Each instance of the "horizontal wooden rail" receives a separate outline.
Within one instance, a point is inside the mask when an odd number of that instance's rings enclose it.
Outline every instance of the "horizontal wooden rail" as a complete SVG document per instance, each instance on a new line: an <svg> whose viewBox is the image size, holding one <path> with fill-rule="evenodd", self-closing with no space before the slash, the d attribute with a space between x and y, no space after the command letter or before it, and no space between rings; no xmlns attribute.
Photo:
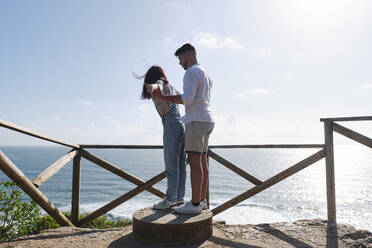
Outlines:
<svg viewBox="0 0 372 248"><path fill-rule="evenodd" d="M164 147L161 145L94 145L84 144L80 144L80 147L86 149L161 149Z"/></svg>
<svg viewBox="0 0 372 248"><path fill-rule="evenodd" d="M289 168L277 174L269 179L258 185L243 193L228 201L217 207L212 210L214 216L239 203L260 192L285 179L303 169L325 157L324 149L323 149L303 160Z"/></svg>
<svg viewBox="0 0 372 248"><path fill-rule="evenodd" d="M158 182L165 178L166 176L165 172L162 172L141 185L138 186L132 190L128 192L111 202L100 208L82 219L78 222L78 226L82 226L88 223L118 206L128 200L140 193L148 189Z"/></svg>
<svg viewBox="0 0 372 248"><path fill-rule="evenodd" d="M233 148L324 148L324 144L264 144L260 145L211 145L208 147L212 149L219 148L228 148L226 149ZM163 149L163 145L98 145L80 144L81 149L82 148L89 149Z"/></svg>
<svg viewBox="0 0 372 248"><path fill-rule="evenodd" d="M226 167L252 183L256 185L257 185L263 182L262 181L251 175L237 166L223 158L209 149L208 152L208 156L209 156Z"/></svg>
<svg viewBox="0 0 372 248"><path fill-rule="evenodd" d="M42 208L52 217L56 220L56 222L63 226L73 226L73 224L53 205L44 194L38 190L28 178L18 169L16 165L14 165L0 150L0 168L12 181L16 183L18 187L19 187Z"/></svg>
<svg viewBox="0 0 372 248"><path fill-rule="evenodd" d="M73 148L79 148L79 146L77 145L72 144L59 140L37 133L33 131L19 126L12 123L6 121L0 120L0 126L16 131L24 134L28 135L44 140L59 144Z"/></svg>
<svg viewBox="0 0 372 248"><path fill-rule="evenodd" d="M338 133L343 135L353 140L369 147L372 148L372 139L361 134L336 123L333 123L333 130Z"/></svg>
<svg viewBox="0 0 372 248"><path fill-rule="evenodd" d="M39 187L47 181L60 170L65 166L74 158L76 154L76 150L73 150L66 154L50 166L32 180L33 184L37 187Z"/></svg>
<svg viewBox="0 0 372 248"><path fill-rule="evenodd" d="M357 117L343 117L327 118L321 118L320 120L321 122L330 121L359 121L372 120L372 116L361 116Z"/></svg>
<svg viewBox="0 0 372 248"><path fill-rule="evenodd" d="M112 164L106 161L87 151L83 149L81 149L81 153L82 157L113 173L137 185L141 185L145 182L140 179L126 172ZM165 193L153 187L147 189L146 190L155 195L161 198L163 198L167 195Z"/></svg>
<svg viewBox="0 0 372 248"><path fill-rule="evenodd" d="M275 148L319 148L324 148L324 144L264 144L260 145L211 145L208 147L212 149L217 148L253 148L251 149L260 148L270 148L268 149Z"/></svg>

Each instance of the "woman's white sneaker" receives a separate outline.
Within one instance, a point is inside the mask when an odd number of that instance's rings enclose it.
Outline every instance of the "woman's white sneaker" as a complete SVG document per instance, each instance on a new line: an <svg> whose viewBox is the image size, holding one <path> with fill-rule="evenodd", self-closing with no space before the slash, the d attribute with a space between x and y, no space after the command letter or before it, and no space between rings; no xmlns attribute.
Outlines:
<svg viewBox="0 0 372 248"><path fill-rule="evenodd" d="M172 202L165 199L161 200L163 201L158 202L158 203L153 205L153 209L159 210L168 209L172 208L172 207L177 205L177 202Z"/></svg>
<svg viewBox="0 0 372 248"><path fill-rule="evenodd" d="M200 204L197 206L195 206L191 203L193 202L188 202L184 204L184 206L176 208L175 207L175 212L179 214L198 214L202 213L202 206Z"/></svg>

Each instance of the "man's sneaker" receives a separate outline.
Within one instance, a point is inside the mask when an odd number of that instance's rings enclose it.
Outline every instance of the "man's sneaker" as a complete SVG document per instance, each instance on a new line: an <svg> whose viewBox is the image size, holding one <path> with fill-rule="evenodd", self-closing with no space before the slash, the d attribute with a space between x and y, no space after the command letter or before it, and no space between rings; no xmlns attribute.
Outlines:
<svg viewBox="0 0 372 248"><path fill-rule="evenodd" d="M165 199L161 200L163 201L158 202L158 203L153 205L153 209L159 210L168 209L172 208L173 206L177 205L177 202L171 202Z"/></svg>
<svg viewBox="0 0 372 248"><path fill-rule="evenodd" d="M177 201L175 204L175 206L179 207L180 206L184 204L184 203L183 199L182 201Z"/></svg>
<svg viewBox="0 0 372 248"><path fill-rule="evenodd" d="M208 206L207 199L203 199L200 203L201 207L202 205L202 210L204 210L208 209Z"/></svg>
<svg viewBox="0 0 372 248"><path fill-rule="evenodd" d="M195 206L191 203L193 202L188 202L184 204L184 206L176 208L175 207L175 212L179 214L198 214L202 213L202 206L200 204L197 206Z"/></svg>

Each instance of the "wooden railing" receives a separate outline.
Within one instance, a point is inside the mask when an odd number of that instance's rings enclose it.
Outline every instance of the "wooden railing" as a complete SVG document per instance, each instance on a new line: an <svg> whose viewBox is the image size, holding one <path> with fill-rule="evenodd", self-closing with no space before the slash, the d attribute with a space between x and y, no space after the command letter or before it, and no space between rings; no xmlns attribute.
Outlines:
<svg viewBox="0 0 372 248"><path fill-rule="evenodd" d="M349 117L329 118L325 118L319 119L324 123L325 145L326 174L327 196L327 213L329 222L336 222L336 208L335 187L334 164L334 150L333 133L334 131L351 139L357 142L372 148L372 141L370 138L356 132L350 129L336 123L341 121L365 121L372 120L372 116L364 116L360 117Z"/></svg>
<svg viewBox="0 0 372 248"><path fill-rule="evenodd" d="M78 226L82 226L101 216L106 213L142 192L147 191L161 198L165 198L165 193L153 186L166 177L164 172L154 176L146 182L123 170L110 162L106 161L86 150L90 148L111 149L162 149L164 146L156 145L80 145L72 144L46 136L5 121L0 120L0 126L28 135L72 148L73 149L63 156L33 179L28 179L0 150L0 169L12 180L42 208L61 225ZM324 123L325 131L325 144L278 144L256 145L215 145L209 146L208 156L255 185L254 187L211 210L214 216L232 207L254 195L291 176L303 169L326 157L327 198L328 222L336 222L335 188L334 177L333 131L338 132L356 141L366 145L372 147L371 139L335 123L335 121L343 121L372 120L372 116L366 117L335 118L321 119ZM278 148L321 148L317 152L288 168L264 181L260 180L214 152L217 148L223 148L227 149L236 148L267 148L271 149ZM81 158L87 159L97 165L138 186L124 194L81 219L79 219L80 213L80 186ZM70 222L47 198L38 188L71 161L73 159L72 192L71 207L72 221Z"/></svg>

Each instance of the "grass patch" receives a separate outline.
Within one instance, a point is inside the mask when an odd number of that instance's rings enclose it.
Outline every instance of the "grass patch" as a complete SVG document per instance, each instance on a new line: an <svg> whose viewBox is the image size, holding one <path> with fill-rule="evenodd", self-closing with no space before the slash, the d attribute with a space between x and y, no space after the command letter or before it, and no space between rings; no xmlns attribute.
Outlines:
<svg viewBox="0 0 372 248"><path fill-rule="evenodd" d="M58 228L60 226L53 218L48 215L42 215L38 205L33 200L25 201L23 199L23 192L18 188L14 182L10 181L6 182L0 182L0 243L23 235L38 233L43 230ZM83 226L84 228L101 229L117 227L124 227L132 224L132 220L128 219L109 220L107 216L102 216ZM63 214L71 221L71 212L64 212ZM88 214L81 214L80 218L85 218Z"/></svg>
<svg viewBox="0 0 372 248"><path fill-rule="evenodd" d="M98 218L87 224L81 227L95 229L104 229L118 227L125 227L131 225L132 225L132 220L128 219L109 220L107 216L102 216ZM53 218L48 215L45 215L41 217L39 225L39 231L61 227ZM71 222L71 212L63 212L63 213ZM80 218L84 218L84 217L88 216L88 212L80 215Z"/></svg>

